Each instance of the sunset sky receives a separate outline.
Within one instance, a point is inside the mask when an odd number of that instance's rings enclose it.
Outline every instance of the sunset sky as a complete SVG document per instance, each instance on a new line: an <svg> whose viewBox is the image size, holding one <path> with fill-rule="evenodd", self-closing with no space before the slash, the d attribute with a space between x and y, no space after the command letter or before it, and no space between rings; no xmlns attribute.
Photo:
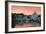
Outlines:
<svg viewBox="0 0 46 34"><path fill-rule="evenodd" d="M32 15L35 11L37 14L41 14L41 7L29 6L11 6L11 9L12 13L22 13L26 15Z"/></svg>

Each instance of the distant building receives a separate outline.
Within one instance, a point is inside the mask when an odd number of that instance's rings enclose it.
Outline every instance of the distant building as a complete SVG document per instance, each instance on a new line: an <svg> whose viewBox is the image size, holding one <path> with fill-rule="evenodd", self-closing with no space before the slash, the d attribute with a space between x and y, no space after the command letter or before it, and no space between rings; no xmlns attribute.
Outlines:
<svg viewBox="0 0 46 34"><path fill-rule="evenodd" d="M31 17L31 19L35 21L36 20L38 19L38 15L35 13L33 13Z"/></svg>

